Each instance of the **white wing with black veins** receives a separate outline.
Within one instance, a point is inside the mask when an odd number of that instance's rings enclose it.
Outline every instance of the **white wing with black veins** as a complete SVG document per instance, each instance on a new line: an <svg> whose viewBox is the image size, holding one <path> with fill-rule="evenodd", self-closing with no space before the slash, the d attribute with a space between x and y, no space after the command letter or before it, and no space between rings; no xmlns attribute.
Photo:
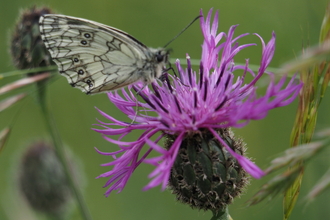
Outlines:
<svg viewBox="0 0 330 220"><path fill-rule="evenodd" d="M84 19L66 16L49 14L41 17L39 21L41 36L52 58L58 66L60 73L66 77L71 85L80 89L85 93L90 94L111 91L123 87L141 80L145 83L149 83L160 76L168 59L168 52L163 49L153 49L147 47L133 37L118 29L95 22Z"/></svg>

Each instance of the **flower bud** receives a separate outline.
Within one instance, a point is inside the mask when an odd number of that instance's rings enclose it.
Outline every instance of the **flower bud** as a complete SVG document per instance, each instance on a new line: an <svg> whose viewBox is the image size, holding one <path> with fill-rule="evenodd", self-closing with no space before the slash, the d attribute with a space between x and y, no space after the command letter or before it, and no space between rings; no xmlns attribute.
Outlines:
<svg viewBox="0 0 330 220"><path fill-rule="evenodd" d="M40 35L39 28L39 19L41 15L53 13L50 8L44 7L36 8L35 6L33 7L22 11L11 37L11 42L10 51L14 65L19 69L26 69L45 66L54 65L54 63L45 47Z"/></svg>
<svg viewBox="0 0 330 220"><path fill-rule="evenodd" d="M43 142L38 142L31 145L25 153L22 159L19 178L19 186L21 191L29 204L34 210L42 212L50 216L54 216L58 217L64 215L69 202L71 198L71 192L62 166L54 150L50 145Z"/></svg>

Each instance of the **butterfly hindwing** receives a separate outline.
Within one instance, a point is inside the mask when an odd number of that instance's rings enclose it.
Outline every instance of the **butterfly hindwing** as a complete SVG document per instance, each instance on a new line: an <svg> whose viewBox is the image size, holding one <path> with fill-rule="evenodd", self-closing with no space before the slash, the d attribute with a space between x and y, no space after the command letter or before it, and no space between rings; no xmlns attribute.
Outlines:
<svg viewBox="0 0 330 220"><path fill-rule="evenodd" d="M163 50L157 50L147 47L137 40L123 31L95 22L83 19L60 15L54 15L50 14L40 18L40 30L42 38L53 59L58 66L60 73L66 77L71 85L78 88L87 93L95 93L104 92L117 89L128 85L140 80L149 82L160 75L163 67L167 61L167 52ZM165 60L157 60L156 57L159 53Z"/></svg>

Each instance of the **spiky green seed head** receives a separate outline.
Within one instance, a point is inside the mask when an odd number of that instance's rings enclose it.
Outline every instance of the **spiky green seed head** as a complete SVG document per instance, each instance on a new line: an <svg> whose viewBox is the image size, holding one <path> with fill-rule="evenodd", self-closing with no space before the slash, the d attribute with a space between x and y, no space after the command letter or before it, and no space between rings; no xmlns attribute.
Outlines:
<svg viewBox="0 0 330 220"><path fill-rule="evenodd" d="M194 208L216 212L224 209L232 202L234 198L240 195L242 191L249 181L246 171L239 165L237 161L214 137L211 133L205 130L195 134L187 135L182 143L174 165L171 171L169 183L169 187L176 196L178 200ZM220 136L237 154L244 155L245 145L241 139L235 138L233 132L228 129L218 129L217 131ZM175 136L167 135L166 146L171 146L171 143L175 140Z"/></svg>

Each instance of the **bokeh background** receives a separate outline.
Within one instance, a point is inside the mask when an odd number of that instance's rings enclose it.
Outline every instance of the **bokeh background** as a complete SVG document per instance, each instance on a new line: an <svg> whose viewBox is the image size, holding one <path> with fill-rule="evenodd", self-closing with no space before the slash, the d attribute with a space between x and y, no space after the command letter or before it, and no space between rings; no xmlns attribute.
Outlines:
<svg viewBox="0 0 330 220"><path fill-rule="evenodd" d="M240 24L236 31L236 35L248 32L260 34L267 42L270 38L272 31L276 31L276 52L271 66L276 68L299 55L303 46L317 44L321 24L328 1L324 0L313 1L307 0L279 0L275 1L253 0L248 1L242 0L176 0L158 1L144 0L136 1L96 0L92 1L84 0L77 1L59 0L55 1L43 0L0 0L0 73L14 70L8 51L10 31L14 26L20 10L35 4L49 6L59 13L88 19L116 27L129 33L147 45L153 47L163 46L194 18L198 15L201 7L206 14L211 7L220 11L220 23L219 30L226 32L231 25ZM95 220L104 219L129 220L134 219L156 219L160 220L177 219L205 220L211 218L211 213L191 209L177 202L168 190L163 192L158 187L145 192L141 190L148 182L147 176L153 168L146 165L139 166L122 193L113 193L107 198L102 195L106 191L102 187L107 179L94 179L100 174L105 172L109 169L98 165L111 159L97 153L93 147L106 151L114 151L116 147L107 142L97 133L91 130L92 124L96 123L96 118L102 119L94 107L98 108L117 117L124 119L120 112L111 104L105 94L88 96L68 85L65 78L60 76L48 86L48 97L60 133L64 143L68 146L79 162L83 181L85 199ZM40 109L32 92L31 96L25 101L0 114L0 130L9 124L14 127L9 141L0 155L0 219L36 219L36 214L28 210L21 200L15 183L21 156L28 144L37 139L48 139ZM272 110L265 119L253 122L241 129L234 129L237 135L243 137L248 147L248 153L260 167L265 168L273 158L288 147L291 129L294 121L297 105L297 101L288 106ZM313 202L308 204L304 197L330 165L329 150L315 158L307 167L298 203L292 214L292 220L311 219L330 219L329 203L330 193L326 192ZM269 177L259 180L252 180L245 194L236 200L230 207L230 213L234 219L275 220L282 219L282 197L247 208L245 203ZM184 58L187 52L194 59L200 59L202 39L199 23L196 23L170 45L173 50L171 58L180 58L185 63ZM239 42L243 43L258 42L258 47L246 49L238 57L237 62L242 62L249 57L252 64L259 64L261 47L257 37L250 35ZM320 108L317 129L329 127L330 95L328 93ZM71 215L71 219L80 219L79 213L75 209ZM1 80L0 85L4 85L8 80ZM9 81L20 78L12 77ZM259 94L264 93L262 87ZM35 90L31 85L30 90Z"/></svg>

